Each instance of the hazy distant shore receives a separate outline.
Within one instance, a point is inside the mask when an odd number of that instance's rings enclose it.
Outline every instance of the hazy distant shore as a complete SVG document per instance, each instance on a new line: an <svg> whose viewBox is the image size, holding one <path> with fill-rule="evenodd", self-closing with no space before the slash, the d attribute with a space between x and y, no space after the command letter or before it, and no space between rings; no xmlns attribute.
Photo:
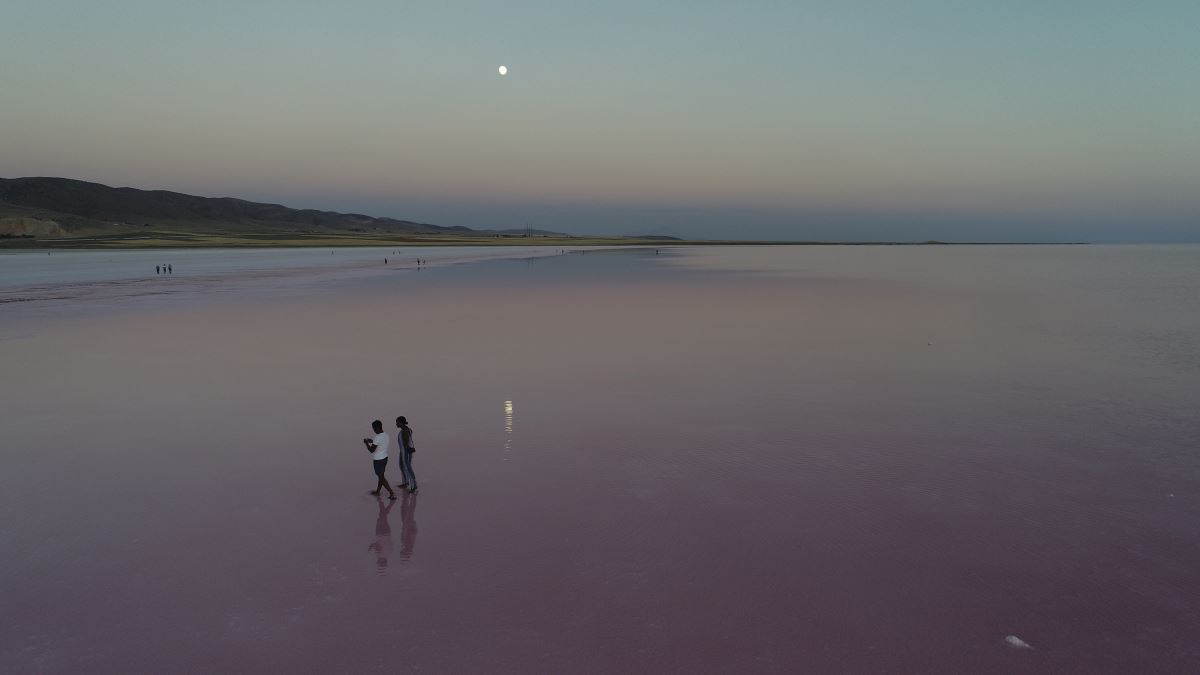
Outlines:
<svg viewBox="0 0 1200 675"><path fill-rule="evenodd" d="M768 240L688 239L658 234L616 235L574 235L527 225L519 229L475 229L459 225L449 226L361 214L301 209L234 198L211 198L168 191L121 188L61 177L27 177L0 180L0 249L119 249L450 246L530 246L571 247L583 246L748 245L982 245L1035 243L1018 241L865 240Z"/></svg>
<svg viewBox="0 0 1200 675"><path fill-rule="evenodd" d="M591 246L741 246L745 245L796 246L882 246L1045 245L1081 245L1089 242L961 242L939 241L788 241L766 240L693 240L647 236L632 237L566 236L413 236L403 237L369 234L248 233L243 235L169 232L155 232L135 235L39 238L31 237L0 237L0 249L82 249L107 250L193 248L284 248L307 247L454 246L549 246L568 247Z"/></svg>

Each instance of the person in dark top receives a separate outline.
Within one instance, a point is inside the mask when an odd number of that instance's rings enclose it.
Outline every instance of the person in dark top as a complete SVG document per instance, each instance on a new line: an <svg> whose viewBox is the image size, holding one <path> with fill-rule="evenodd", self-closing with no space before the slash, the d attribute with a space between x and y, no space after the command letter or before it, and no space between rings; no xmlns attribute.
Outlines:
<svg viewBox="0 0 1200 675"><path fill-rule="evenodd" d="M405 415L396 418L396 425L398 429L399 462L402 471L403 481L398 487L407 488L410 493L417 493L417 482L412 466L412 455L415 451L415 446L413 442L413 431L408 425Z"/></svg>

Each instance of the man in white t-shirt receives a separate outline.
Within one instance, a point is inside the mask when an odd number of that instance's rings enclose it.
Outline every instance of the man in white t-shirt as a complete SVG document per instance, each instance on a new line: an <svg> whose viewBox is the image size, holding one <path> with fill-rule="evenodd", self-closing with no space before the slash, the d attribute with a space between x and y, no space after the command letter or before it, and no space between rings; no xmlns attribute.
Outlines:
<svg viewBox="0 0 1200 675"><path fill-rule="evenodd" d="M383 423L379 420L374 420L371 425L375 433L374 438L364 438L363 440L368 452L372 454L374 472L378 479L378 483L375 490L371 491L371 495L380 496L380 489L386 489L390 495L389 499L396 500L395 494L385 477L388 455L387 450L389 442L389 435L383 431Z"/></svg>

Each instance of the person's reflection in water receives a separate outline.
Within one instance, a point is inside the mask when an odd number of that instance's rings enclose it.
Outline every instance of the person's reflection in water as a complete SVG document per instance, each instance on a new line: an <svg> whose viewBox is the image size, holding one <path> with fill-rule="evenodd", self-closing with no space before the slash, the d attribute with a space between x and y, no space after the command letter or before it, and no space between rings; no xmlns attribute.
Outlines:
<svg viewBox="0 0 1200 675"><path fill-rule="evenodd" d="M402 495L401 508L402 525L400 558L403 563L411 560L414 551L418 528L415 516L418 496L414 493L406 493Z"/></svg>
<svg viewBox="0 0 1200 675"><path fill-rule="evenodd" d="M388 559L391 555L393 550L390 526L388 520L388 515L391 509L395 504L395 500L389 500L377 499L378 513L375 528L375 539L368 547L368 551L375 553L377 571L378 575L385 575L388 563Z"/></svg>

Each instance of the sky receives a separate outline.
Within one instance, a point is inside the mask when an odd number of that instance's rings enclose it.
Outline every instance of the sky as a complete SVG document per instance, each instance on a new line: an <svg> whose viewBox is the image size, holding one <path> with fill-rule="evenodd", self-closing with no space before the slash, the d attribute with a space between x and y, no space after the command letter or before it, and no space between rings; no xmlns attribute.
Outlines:
<svg viewBox="0 0 1200 675"><path fill-rule="evenodd" d="M1200 241L1200 2L1161 0L1138 3L1099 0L742 2L677 1L639 2L440 2L265 0L6 0L0 11L0 177L61 176L118 185L249 199L478 228L534 227L571 233L654 234L725 239L1033 241Z"/></svg>

